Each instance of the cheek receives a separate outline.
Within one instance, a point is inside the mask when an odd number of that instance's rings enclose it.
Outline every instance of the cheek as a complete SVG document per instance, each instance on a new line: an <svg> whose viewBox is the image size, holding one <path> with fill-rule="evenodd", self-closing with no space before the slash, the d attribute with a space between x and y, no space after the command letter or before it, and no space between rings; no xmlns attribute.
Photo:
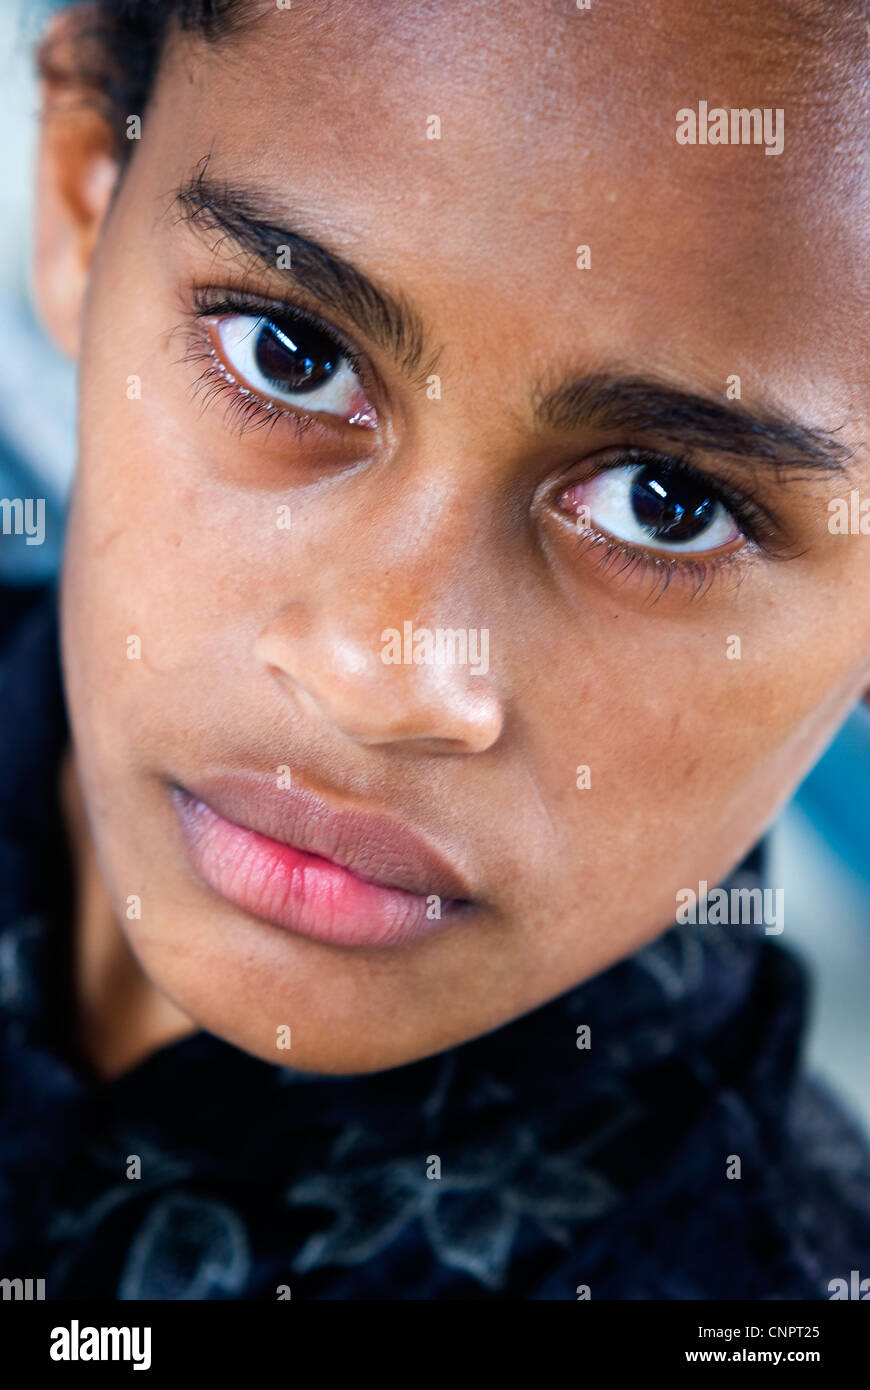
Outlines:
<svg viewBox="0 0 870 1390"><path fill-rule="evenodd" d="M135 672L164 677L183 670L200 652L204 637L221 632L228 597L237 592L239 575L253 569L255 518L236 493L205 483L206 467L192 467L197 441L195 420L188 435L174 424L163 362L141 375L141 395L126 397L122 364L129 348L123 342L100 352L86 351L82 369L78 474L71 504L64 568L70 636L75 636L76 662L98 703L114 704L116 723L127 713L127 698L135 705L138 686L128 678ZM92 337L104 342L96 327Z"/></svg>
<svg viewBox="0 0 870 1390"><path fill-rule="evenodd" d="M629 634L621 648L585 650L581 661L566 662L528 691L537 716L510 801L523 842L523 878L512 880L513 912L527 921L536 904L546 903L553 948L598 955L602 963L649 938L673 919L678 889L723 878L754 845L859 697L864 676L848 643L817 635L828 631L821 612L814 630L787 640L745 627L766 658L728 657L725 637L714 646L684 633L681 642L655 641L651 630L641 649L630 650Z"/></svg>

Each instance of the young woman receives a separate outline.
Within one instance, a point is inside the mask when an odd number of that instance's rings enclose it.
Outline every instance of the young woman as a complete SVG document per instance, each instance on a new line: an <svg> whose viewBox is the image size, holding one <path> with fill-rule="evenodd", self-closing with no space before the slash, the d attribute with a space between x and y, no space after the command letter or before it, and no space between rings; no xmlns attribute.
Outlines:
<svg viewBox="0 0 870 1390"><path fill-rule="evenodd" d="M762 879L764 831L870 683L870 574L864 533L830 526L837 500L869 488L865 6L740 0L712 19L706 4L437 6L423 1L108 0L58 15L39 52L46 99L38 178L37 297L48 330L80 363L79 453L60 592L4 596L0 959L3 1007L0 1272L45 1279L48 1298L823 1298L870 1254L867 1148L844 1113L799 1067L806 981L788 949L788 903Z"/></svg>

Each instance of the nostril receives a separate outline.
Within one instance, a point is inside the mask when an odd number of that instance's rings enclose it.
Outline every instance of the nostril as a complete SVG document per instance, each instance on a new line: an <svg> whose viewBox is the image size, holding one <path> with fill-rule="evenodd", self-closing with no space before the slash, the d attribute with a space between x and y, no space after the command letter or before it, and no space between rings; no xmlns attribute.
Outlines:
<svg viewBox="0 0 870 1390"><path fill-rule="evenodd" d="M308 636L301 638L273 622L257 639L254 652L261 671L277 683L272 687L291 708L295 707L316 729L329 730L362 745L414 744L415 751L447 756L485 751L500 736L503 714L500 698L488 670L488 649L468 648L477 665L435 660L420 662L416 648L410 661L388 662L379 648L365 641L365 628L358 633L336 632L334 623L325 622L320 630L313 630L310 616L306 621ZM298 606L291 622L299 627Z"/></svg>

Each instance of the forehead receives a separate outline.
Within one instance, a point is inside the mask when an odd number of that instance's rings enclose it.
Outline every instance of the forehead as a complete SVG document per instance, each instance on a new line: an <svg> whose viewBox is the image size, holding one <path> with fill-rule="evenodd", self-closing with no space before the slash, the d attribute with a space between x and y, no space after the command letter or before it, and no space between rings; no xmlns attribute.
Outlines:
<svg viewBox="0 0 870 1390"><path fill-rule="evenodd" d="M371 134L377 129L403 137L392 154L405 153L420 110L451 117L450 158L485 156L495 165L506 196L519 185L552 180L559 169L569 181L586 158L618 152L634 175L657 173L690 184L708 167L717 174L710 187L757 176L828 172L837 154L854 167L866 142L866 100L870 61L870 4L840 0L725 0L717 7L700 0L660 0L639 10L636 0L586 0L591 9L581 10L570 0L501 0L457 7L430 0L297 0L280 10L269 0L242 0L235 29L217 47L229 70L245 77L274 107L278 121L289 113L300 95L296 124L311 110L326 107L347 146L372 162ZM675 145L675 112L703 98L711 106L787 109L790 159L764 167L757 158L711 163L686 157Z"/></svg>
<svg viewBox="0 0 870 1390"><path fill-rule="evenodd" d="M452 6L420 0L294 0L289 10L254 2L236 32L212 45L190 36L172 44L162 74L155 119L165 119L180 177L207 151L215 174L257 184L302 213L315 233L372 274L414 294L424 310L471 304L486 318L510 304L516 325L538 323L545 306L556 342L563 332L592 356L612 356L624 340L653 366L692 351L712 373L750 368L787 375L780 354L812 354L816 370L844 381L868 347L866 265L868 214L865 131L867 26L857 13L833 23L834 7L776 0L739 0L718 7L667 0L642 9L627 0L594 0L586 11L564 0ZM783 113L783 153L767 156L763 145L683 145L676 140L677 113L702 101L710 108L765 108ZM576 267L579 245L590 246L590 270Z"/></svg>

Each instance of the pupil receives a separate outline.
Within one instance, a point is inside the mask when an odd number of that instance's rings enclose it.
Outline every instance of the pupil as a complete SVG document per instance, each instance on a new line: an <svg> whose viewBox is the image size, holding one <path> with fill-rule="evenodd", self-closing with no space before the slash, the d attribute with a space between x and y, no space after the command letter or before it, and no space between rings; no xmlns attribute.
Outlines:
<svg viewBox="0 0 870 1390"><path fill-rule="evenodd" d="M335 371L341 358L341 353L327 336L312 326L300 323L289 323L285 325L267 320L259 330L254 355L258 367L271 383L286 391L300 391L313 390L331 377Z"/></svg>
<svg viewBox="0 0 870 1390"><path fill-rule="evenodd" d="M713 518L718 501L707 491L702 483L663 465L646 465L639 469L632 480L631 503L635 519L656 538L674 542L691 540L702 534Z"/></svg>

